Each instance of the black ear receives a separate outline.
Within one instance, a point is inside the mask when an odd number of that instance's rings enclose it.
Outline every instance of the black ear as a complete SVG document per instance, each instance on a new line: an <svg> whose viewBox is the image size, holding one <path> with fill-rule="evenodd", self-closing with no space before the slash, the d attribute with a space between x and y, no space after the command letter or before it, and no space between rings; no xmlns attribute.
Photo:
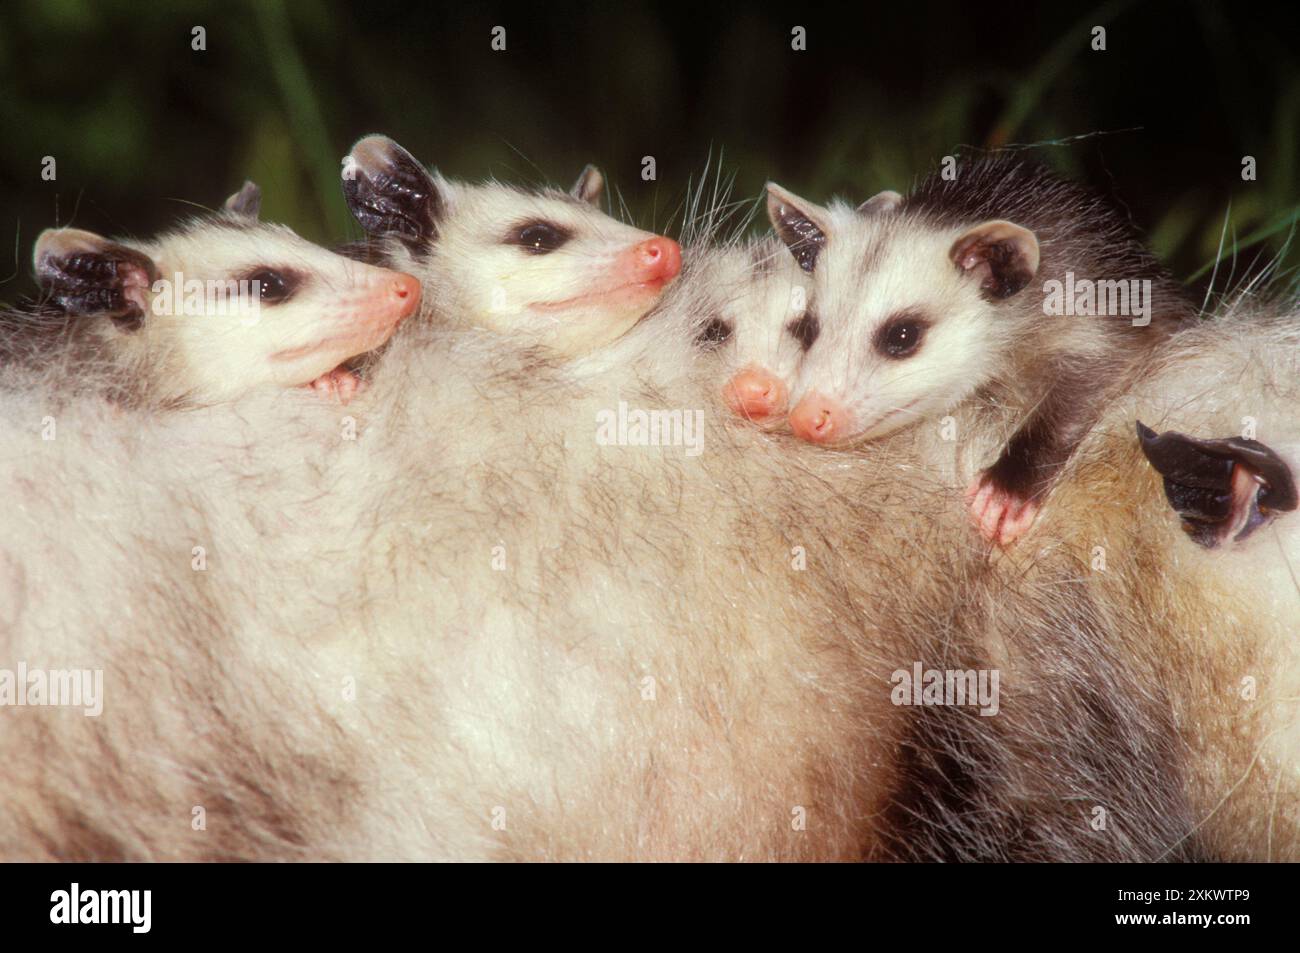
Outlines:
<svg viewBox="0 0 1300 953"><path fill-rule="evenodd" d="M223 206L224 211L238 217L255 221L259 218L261 197L260 189L252 180L247 180L238 192L231 195L225 202Z"/></svg>
<svg viewBox="0 0 1300 953"><path fill-rule="evenodd" d="M891 190L883 190L857 207L857 213L868 216L887 213L895 211L903 201L903 196L898 192Z"/></svg>
<svg viewBox="0 0 1300 953"><path fill-rule="evenodd" d="M34 250L34 264L38 280L49 301L67 313L75 315L102 315L113 319L129 330L139 326L148 307L151 286L158 276L154 261L142 253L89 232L73 229L48 229L39 236Z"/></svg>
<svg viewBox="0 0 1300 953"><path fill-rule="evenodd" d="M437 236L438 226L445 204L437 183L425 168L397 143L381 135L372 135L358 141L343 161L342 182L345 199L353 215L368 234L375 235L394 233L412 242L421 243L432 241Z"/></svg>
<svg viewBox="0 0 1300 953"><path fill-rule="evenodd" d="M604 178L600 169L589 163L583 170L569 192L572 196L599 208L604 189Z"/></svg>
<svg viewBox="0 0 1300 953"><path fill-rule="evenodd" d="M1038 240L1032 231L1004 220L993 220L972 227L956 239L950 250L950 259L963 271L978 279L983 296L990 300L1004 299L1018 292L1028 285L1037 272L1040 259Z"/></svg>
<svg viewBox="0 0 1300 953"><path fill-rule="evenodd" d="M767 211L774 230L791 252L797 262L805 272L812 272L819 254L826 242L829 232L829 216L825 209L798 197L776 184L769 182L767 186Z"/></svg>
<svg viewBox="0 0 1300 953"><path fill-rule="evenodd" d="M1166 496L1189 536L1200 545L1212 549L1228 541L1241 541L1282 513L1295 510L1300 502L1291 469L1270 447L1256 441L1236 437L1216 440L1201 440L1171 431L1158 435L1138 421L1137 431L1142 451L1155 470L1162 475Z"/></svg>

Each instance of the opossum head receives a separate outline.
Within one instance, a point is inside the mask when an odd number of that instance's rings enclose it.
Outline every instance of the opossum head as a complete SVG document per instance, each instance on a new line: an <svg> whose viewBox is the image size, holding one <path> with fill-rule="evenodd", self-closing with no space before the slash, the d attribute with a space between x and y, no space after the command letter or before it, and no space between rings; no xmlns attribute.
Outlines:
<svg viewBox="0 0 1300 953"><path fill-rule="evenodd" d="M621 224L598 210L604 182L598 170L588 166L569 194L554 190L530 192L495 183L478 185L451 182L427 170L395 142L380 135L361 139L344 160L343 187L350 209L369 235L388 237L387 258L422 278L429 307L440 319L494 329L541 343L564 355L580 355L620 337L656 304L663 288L677 276L681 266L681 251L675 241Z"/></svg>
<svg viewBox="0 0 1300 953"><path fill-rule="evenodd" d="M793 398L790 425L798 436L816 443L839 444L880 437L960 402L999 373L1023 323L1023 310L1014 299L1033 280L1039 266L1038 243L1034 233L1007 220L993 220L944 228L900 211L901 197L895 192L884 192L855 209L839 203L825 209L770 183L767 207L775 231L813 282L810 310L821 330L806 354Z"/></svg>
<svg viewBox="0 0 1300 953"><path fill-rule="evenodd" d="M725 382L721 396L733 413L767 427L783 424L789 399L803 356L819 335L817 321L808 306L810 279L789 257L779 242L770 239L739 246L701 252L687 263L682 290L692 298L691 307L700 316L695 338L698 347L717 356Z"/></svg>
<svg viewBox="0 0 1300 953"><path fill-rule="evenodd" d="M418 305L421 286L411 276L350 260L304 240L286 227L257 221L258 188L250 182L217 215L198 219L148 242L115 242L82 229L45 230L36 243L34 263L46 299L69 315L95 323L95 334L107 349L150 380L150 389L158 396L221 400L262 384L293 386L309 383L349 359L380 346Z"/></svg>

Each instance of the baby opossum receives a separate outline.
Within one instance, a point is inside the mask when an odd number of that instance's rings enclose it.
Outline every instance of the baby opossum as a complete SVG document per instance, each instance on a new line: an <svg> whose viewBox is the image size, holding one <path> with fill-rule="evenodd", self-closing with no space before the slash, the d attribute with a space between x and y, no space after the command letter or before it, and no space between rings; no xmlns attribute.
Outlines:
<svg viewBox="0 0 1300 953"><path fill-rule="evenodd" d="M719 360L726 382L722 389L723 400L733 413L766 427L784 424L789 395L801 362L818 333L816 318L808 310L810 279L790 259L779 242L771 238L715 249L692 249L677 293L692 297L691 307L701 316L695 341Z"/></svg>
<svg viewBox="0 0 1300 953"><path fill-rule="evenodd" d="M675 278L681 267L681 250L675 241L621 224L598 210L604 177L589 165L568 194L555 190L530 192L493 182L479 185L454 182L429 172L396 142L374 134L358 141L343 162L343 192L352 212L367 233L381 239L381 260L418 276L424 285L426 309L446 324L483 327L508 333L521 342L541 344L561 355L580 355L621 336L655 305L664 287Z"/></svg>
<svg viewBox="0 0 1300 953"><path fill-rule="evenodd" d="M1010 422L1011 435L996 461L979 475L966 494L983 535L1007 546L1027 530L1056 474L1106 403L1139 364L1194 308L1180 288L1140 242L1131 227L1110 205L1039 167L1009 158L989 158L960 166L954 181L934 173L905 198L887 191L855 209L840 203L824 209L771 184L768 199L768 216L800 265L814 276L813 307L822 333L805 358L790 422L796 434L815 443L836 444L877 438L917 421L941 415L969 398Z"/></svg>
<svg viewBox="0 0 1300 953"><path fill-rule="evenodd" d="M5 332L8 357L27 347L29 363L108 361L124 393L158 405L228 399L259 385L308 386L347 400L356 389L357 380L339 365L381 345L418 306L422 292L418 281L409 275L353 261L304 240L285 226L259 223L260 190L250 181L218 213L194 219L150 241L113 241L86 231L68 228L45 230L36 241L33 260L43 296L29 315L8 315Z"/></svg>

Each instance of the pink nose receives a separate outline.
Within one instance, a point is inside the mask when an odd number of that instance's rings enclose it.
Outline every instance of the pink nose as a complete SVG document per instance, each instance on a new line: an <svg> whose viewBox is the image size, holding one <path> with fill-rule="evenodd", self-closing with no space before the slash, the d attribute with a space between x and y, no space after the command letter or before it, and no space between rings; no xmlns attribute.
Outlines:
<svg viewBox="0 0 1300 953"><path fill-rule="evenodd" d="M681 270L681 252L679 244L672 239L661 236L655 236L640 243L632 248L632 260L643 281L666 281L675 277Z"/></svg>
<svg viewBox="0 0 1300 953"><path fill-rule="evenodd" d="M750 367L739 371L723 388L723 398L729 408L737 415L752 420L762 420L783 413L786 407L788 395L786 386L779 378L762 368Z"/></svg>
<svg viewBox="0 0 1300 953"><path fill-rule="evenodd" d="M804 397L789 415L789 422L795 435L809 442L823 444L848 435L850 416L840 403L814 391Z"/></svg>
<svg viewBox="0 0 1300 953"><path fill-rule="evenodd" d="M387 279L386 288L387 300L397 311L400 318L405 318L414 312L420 302L421 294L421 285L417 279L404 273L393 273L391 278Z"/></svg>

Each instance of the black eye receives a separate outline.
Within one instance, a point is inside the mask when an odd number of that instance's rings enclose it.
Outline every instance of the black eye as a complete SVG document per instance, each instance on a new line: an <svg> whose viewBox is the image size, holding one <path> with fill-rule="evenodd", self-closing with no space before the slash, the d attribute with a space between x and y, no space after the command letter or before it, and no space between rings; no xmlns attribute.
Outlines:
<svg viewBox="0 0 1300 953"><path fill-rule="evenodd" d="M247 279L250 283L255 283L258 290L259 300L265 303L274 303L283 301L290 297L296 289L298 282L296 275L288 272L271 269L261 269L249 275Z"/></svg>
<svg viewBox="0 0 1300 953"><path fill-rule="evenodd" d="M725 343L733 333L733 325L718 317L712 317L704 326L696 340L697 345L707 348L717 347Z"/></svg>
<svg viewBox="0 0 1300 953"><path fill-rule="evenodd" d="M917 314L908 312L893 316L880 328L875 337L874 344L876 350L884 356L893 359L900 359L909 357L916 353L921 344L929 322Z"/></svg>
<svg viewBox="0 0 1300 953"><path fill-rule="evenodd" d="M816 314L811 311L807 311L789 324L786 329L799 343L803 351L807 352L819 336L820 330L820 323Z"/></svg>
<svg viewBox="0 0 1300 953"><path fill-rule="evenodd" d="M515 230L510 239L510 243L518 245L532 254L544 254L554 251L564 245L572 237L568 230L552 223L541 221L534 221L521 226Z"/></svg>

